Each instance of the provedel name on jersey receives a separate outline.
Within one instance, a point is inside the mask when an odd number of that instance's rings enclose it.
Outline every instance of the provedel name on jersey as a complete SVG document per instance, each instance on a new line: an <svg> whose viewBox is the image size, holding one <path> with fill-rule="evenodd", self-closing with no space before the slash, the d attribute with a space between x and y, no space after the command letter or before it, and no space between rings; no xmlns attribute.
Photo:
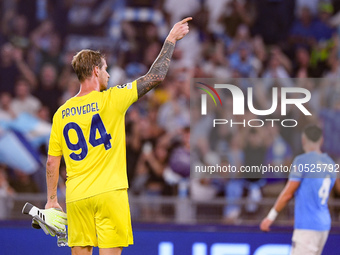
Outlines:
<svg viewBox="0 0 340 255"><path fill-rule="evenodd" d="M95 102L93 103L84 105L75 107L67 108L66 109L62 111L62 118L76 115L76 114L80 115L85 114L92 112L98 112L99 110L97 102Z"/></svg>

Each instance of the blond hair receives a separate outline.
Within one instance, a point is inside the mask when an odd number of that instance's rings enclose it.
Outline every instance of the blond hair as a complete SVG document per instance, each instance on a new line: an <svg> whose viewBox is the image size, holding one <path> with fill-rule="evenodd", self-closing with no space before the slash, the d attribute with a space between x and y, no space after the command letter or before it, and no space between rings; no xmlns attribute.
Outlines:
<svg viewBox="0 0 340 255"><path fill-rule="evenodd" d="M93 69L97 66L102 69L104 56L98 51L96 51L85 49L86 50L82 50L75 55L72 60L72 66L77 76L79 81L82 82L88 78L92 76Z"/></svg>

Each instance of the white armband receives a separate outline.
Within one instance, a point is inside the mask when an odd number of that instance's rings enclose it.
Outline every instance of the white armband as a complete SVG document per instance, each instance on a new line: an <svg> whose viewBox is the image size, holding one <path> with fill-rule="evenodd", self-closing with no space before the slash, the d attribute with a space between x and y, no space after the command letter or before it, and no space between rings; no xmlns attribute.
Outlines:
<svg viewBox="0 0 340 255"><path fill-rule="evenodd" d="M270 211L267 216L268 219L272 221L276 221L275 220L278 215L278 213L274 208L274 206Z"/></svg>

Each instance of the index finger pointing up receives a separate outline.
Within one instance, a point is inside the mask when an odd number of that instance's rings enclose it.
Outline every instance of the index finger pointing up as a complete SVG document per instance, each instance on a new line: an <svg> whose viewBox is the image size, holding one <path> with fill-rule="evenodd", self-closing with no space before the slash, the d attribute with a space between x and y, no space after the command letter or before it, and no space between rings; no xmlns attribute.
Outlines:
<svg viewBox="0 0 340 255"><path fill-rule="evenodd" d="M193 17L188 17L179 22L182 24L183 24L193 19L191 18Z"/></svg>

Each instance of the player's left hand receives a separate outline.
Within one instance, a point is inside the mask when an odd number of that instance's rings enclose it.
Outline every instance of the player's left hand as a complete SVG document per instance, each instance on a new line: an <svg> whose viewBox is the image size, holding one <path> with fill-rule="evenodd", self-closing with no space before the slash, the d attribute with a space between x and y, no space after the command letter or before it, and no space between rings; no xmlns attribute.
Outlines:
<svg viewBox="0 0 340 255"><path fill-rule="evenodd" d="M273 221L272 221L267 218L263 219L260 225L260 229L263 231L267 232L270 231L270 226L272 225Z"/></svg>
<svg viewBox="0 0 340 255"><path fill-rule="evenodd" d="M45 209L50 209L52 208L57 209L61 211L63 211L62 207L61 207L57 201L52 201L48 200L45 206Z"/></svg>
<svg viewBox="0 0 340 255"><path fill-rule="evenodd" d="M28 214L32 216L33 217L32 226L37 229L42 228L47 235L49 234L49 235L53 236L59 233L59 232L64 233L66 233L67 217L66 213L63 212L59 209L52 208L43 210L29 203L26 203L22 211L23 214Z"/></svg>

